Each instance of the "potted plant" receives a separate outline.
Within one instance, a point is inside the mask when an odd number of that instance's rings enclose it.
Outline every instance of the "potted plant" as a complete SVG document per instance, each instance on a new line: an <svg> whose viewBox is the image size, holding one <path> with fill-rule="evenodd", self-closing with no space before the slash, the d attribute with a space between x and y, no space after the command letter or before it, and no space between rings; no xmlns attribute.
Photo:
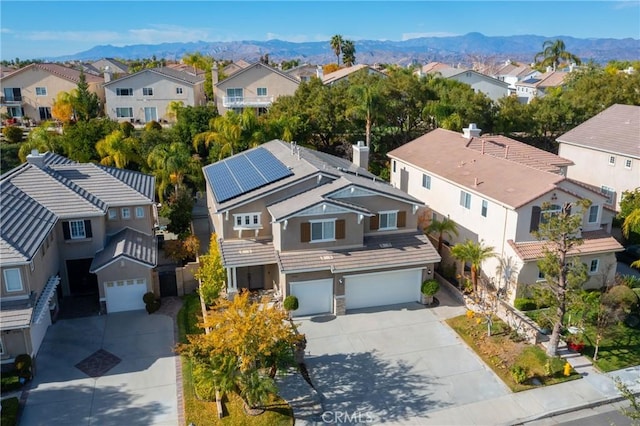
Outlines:
<svg viewBox="0 0 640 426"><path fill-rule="evenodd" d="M575 352L582 352L585 346L585 344L583 336L579 334L575 335L571 335L567 340L567 345L569 349Z"/></svg>
<svg viewBox="0 0 640 426"><path fill-rule="evenodd" d="M297 310L299 306L299 302L297 297L292 295L289 295L284 299L283 304L284 309L288 312L289 316L291 316L291 311L293 311Z"/></svg>
<svg viewBox="0 0 640 426"><path fill-rule="evenodd" d="M421 303L425 305L429 305L433 304L434 300L434 295L438 292L440 287L438 282L434 279L428 279L423 282L421 288Z"/></svg>

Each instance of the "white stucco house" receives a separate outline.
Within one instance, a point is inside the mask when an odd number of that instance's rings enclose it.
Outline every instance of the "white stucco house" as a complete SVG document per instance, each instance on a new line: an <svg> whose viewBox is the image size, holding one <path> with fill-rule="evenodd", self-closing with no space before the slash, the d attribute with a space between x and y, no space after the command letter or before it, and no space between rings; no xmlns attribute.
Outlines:
<svg viewBox="0 0 640 426"><path fill-rule="evenodd" d="M583 223L581 234L585 243L573 251L588 267L590 278L584 287L600 287L615 276L615 252L623 248L610 234L614 211L607 207L607 197L592 187L566 177L568 171L573 165L572 161L503 136L482 135L472 123L462 134L444 129L436 129L390 152L392 184L424 202L428 207L427 214L431 219L448 217L456 223L460 235L450 241L451 245L468 239L492 247L497 256L486 261L482 267L483 273L498 287L507 287L510 300L526 293L526 286L542 279L537 264L543 253L544 242L538 241L533 233L544 218L543 206L549 204L548 213L559 211L562 205L586 198L592 201L590 208L583 212ZM501 260L511 260L515 268L510 283L503 282L496 269Z"/></svg>
<svg viewBox="0 0 640 426"><path fill-rule="evenodd" d="M559 155L569 159L575 164L568 171L568 177L590 184L600 189L608 198L609 203L618 210L623 191L632 191L640 186L640 106L615 104L556 139L559 144Z"/></svg>
<svg viewBox="0 0 640 426"><path fill-rule="evenodd" d="M423 66L417 73L420 77L427 74L437 75L443 78L454 80L470 85L475 91L483 93L492 100L495 101L505 96L509 96L509 83L470 69L449 67L448 65L436 62L432 62Z"/></svg>

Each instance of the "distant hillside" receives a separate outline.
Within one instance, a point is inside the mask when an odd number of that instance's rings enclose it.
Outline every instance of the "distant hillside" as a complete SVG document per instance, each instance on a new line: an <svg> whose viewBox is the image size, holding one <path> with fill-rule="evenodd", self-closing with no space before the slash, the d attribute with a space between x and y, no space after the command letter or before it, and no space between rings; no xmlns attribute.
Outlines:
<svg viewBox="0 0 640 426"><path fill-rule="evenodd" d="M413 62L424 63L432 61L440 61L450 63L464 63L512 60L530 63L546 40L562 39L565 43L567 50L575 54L584 61L594 61L602 64L612 59L623 60L640 60L640 39L580 39L567 36L546 37L533 35L526 35L491 37L478 33L470 33L463 36L445 37L429 37L400 41L385 41L363 40L355 41L357 63L394 63L405 65ZM128 59L148 58L154 55L158 58L179 59L187 53L200 52L218 59L255 61L265 54L269 54L270 59L274 61L297 59L304 63L321 64L335 62L336 58L329 46L329 42L310 42L296 43L278 40L259 41L167 43L152 45L134 45L119 47L108 45L95 47L89 50L72 55L44 59L56 61L81 60L86 61L109 57Z"/></svg>

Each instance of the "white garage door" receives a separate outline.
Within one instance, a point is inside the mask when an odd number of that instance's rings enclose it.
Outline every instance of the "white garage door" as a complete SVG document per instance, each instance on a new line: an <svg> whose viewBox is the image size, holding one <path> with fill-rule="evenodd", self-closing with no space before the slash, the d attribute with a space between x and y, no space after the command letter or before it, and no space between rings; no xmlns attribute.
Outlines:
<svg viewBox="0 0 640 426"><path fill-rule="evenodd" d="M419 301L422 272L419 268L412 270L408 270L376 273L351 276L345 276L345 282L346 309L355 309Z"/></svg>
<svg viewBox="0 0 640 426"><path fill-rule="evenodd" d="M298 298L299 308L293 312L293 316L302 316L316 314L331 313L333 304L333 279L318 280L295 282L290 283L290 293Z"/></svg>
<svg viewBox="0 0 640 426"><path fill-rule="evenodd" d="M108 313L145 309L145 305L143 301L143 296L147 291L146 279L134 279L132 280L123 280L119 281L105 282L105 293L107 309Z"/></svg>

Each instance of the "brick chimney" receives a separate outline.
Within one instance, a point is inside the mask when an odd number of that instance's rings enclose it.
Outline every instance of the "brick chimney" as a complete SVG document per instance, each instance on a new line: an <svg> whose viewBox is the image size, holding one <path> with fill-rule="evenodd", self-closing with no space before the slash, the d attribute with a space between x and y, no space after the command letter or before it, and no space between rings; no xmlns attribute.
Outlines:
<svg viewBox="0 0 640 426"><path fill-rule="evenodd" d="M463 136L468 139L470 139L474 137L479 137L481 133L481 129L477 128L476 124L474 123L470 123L468 128L463 128Z"/></svg>
<svg viewBox="0 0 640 426"><path fill-rule="evenodd" d="M352 146L353 150L353 163L357 166L362 168L368 171L369 155L369 147L365 145L363 141L358 141L357 144Z"/></svg>
<svg viewBox="0 0 640 426"><path fill-rule="evenodd" d="M44 154L39 154L38 149L33 149L30 154L28 154L26 158L28 163L36 166L42 169L46 168L45 167L44 160Z"/></svg>

